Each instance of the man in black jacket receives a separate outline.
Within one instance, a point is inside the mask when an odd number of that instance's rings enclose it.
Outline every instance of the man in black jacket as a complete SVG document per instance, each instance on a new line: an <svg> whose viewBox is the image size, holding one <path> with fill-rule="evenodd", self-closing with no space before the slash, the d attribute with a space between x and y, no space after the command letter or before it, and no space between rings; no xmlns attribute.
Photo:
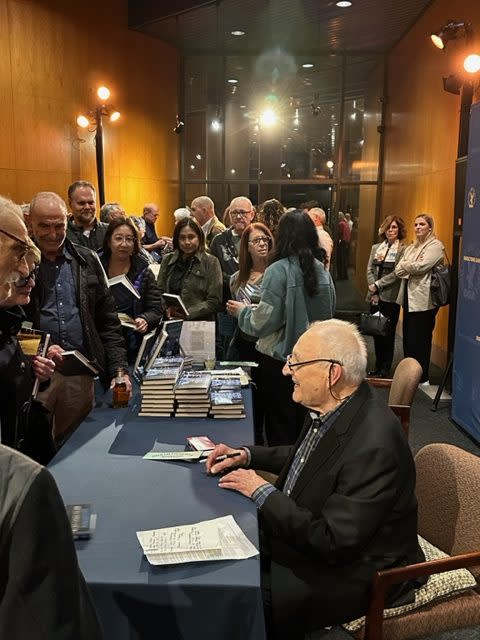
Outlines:
<svg viewBox="0 0 480 640"><path fill-rule="evenodd" d="M88 589L78 564L70 526L63 502L54 480L48 470L19 453L0 444L0 635L1 639L28 640L44 638L50 640L101 640L102 633Z"/></svg>
<svg viewBox="0 0 480 640"><path fill-rule="evenodd" d="M57 194L50 192L40 192L31 200L29 220L30 230L42 254L37 281L27 313L34 326L49 333L52 341L48 354L61 370L63 351L77 350L90 360L99 371L100 377L105 387L113 384L118 369L124 369L126 385L131 391L131 385L127 373L127 356L114 301L105 281L104 273L96 254L84 247L72 244L66 237L67 211L65 203ZM94 399L93 378L90 374L64 376L60 371L56 371L47 390L37 396L54 415L54 435L58 445L86 417L92 408Z"/></svg>
<svg viewBox="0 0 480 640"><path fill-rule="evenodd" d="M310 409L301 436L293 446L253 447L234 450L218 444L207 460L207 471L219 473L237 465L279 474L274 486L248 468L234 470L220 478L220 487L237 491L254 500L259 511L267 630L278 640L301 640L307 631L348 621L364 614L368 605L372 578L376 570L423 560L417 541L417 504L415 494L415 469L409 446L398 421L386 404L375 397L365 381L367 357L365 344L354 326L336 319L313 324L299 339L284 368L284 374L292 376L295 385L292 399ZM390 594L390 602L411 598L411 585L407 584ZM241 455L217 462L218 456L237 452Z"/></svg>
<svg viewBox="0 0 480 640"><path fill-rule="evenodd" d="M96 219L96 191L93 184L84 180L80 180L71 184L68 189L68 196L69 204L72 215L68 221L67 232L68 239L72 242L86 247L97 252L102 249L104 238L109 225Z"/></svg>

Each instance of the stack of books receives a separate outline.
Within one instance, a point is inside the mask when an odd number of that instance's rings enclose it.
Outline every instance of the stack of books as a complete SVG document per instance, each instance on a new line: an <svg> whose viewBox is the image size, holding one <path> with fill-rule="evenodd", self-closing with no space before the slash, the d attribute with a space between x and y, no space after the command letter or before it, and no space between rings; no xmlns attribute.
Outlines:
<svg viewBox="0 0 480 640"><path fill-rule="evenodd" d="M210 387L211 415L215 418L225 418L230 419L245 418L245 410L241 386L241 382L240 377L234 377L230 378L213 378Z"/></svg>
<svg viewBox="0 0 480 640"><path fill-rule="evenodd" d="M142 399L139 416L171 417L174 409L174 387L181 375L183 368L183 358L179 357L156 358L153 366L146 373L140 386Z"/></svg>
<svg viewBox="0 0 480 640"><path fill-rule="evenodd" d="M207 417L210 407L209 391L211 379L211 373L204 371L188 371L183 373L176 384L174 392L177 405L175 415L179 417Z"/></svg>

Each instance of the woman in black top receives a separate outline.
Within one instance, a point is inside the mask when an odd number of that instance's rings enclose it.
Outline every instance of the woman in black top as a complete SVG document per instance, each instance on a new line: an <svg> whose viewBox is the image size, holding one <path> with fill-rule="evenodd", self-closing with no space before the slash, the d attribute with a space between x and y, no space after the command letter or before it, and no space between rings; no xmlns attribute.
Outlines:
<svg viewBox="0 0 480 640"><path fill-rule="evenodd" d="M111 288L116 304L118 312L130 316L134 321L135 329L123 327L124 336L126 341L129 363L134 362L141 340L141 335L157 327L163 315L163 306L161 296L153 274L142 254L139 237L135 224L128 218L116 218L110 223L105 236L102 253L100 259L107 275L108 279L118 276L125 275L139 294L139 298L126 288L120 285Z"/></svg>

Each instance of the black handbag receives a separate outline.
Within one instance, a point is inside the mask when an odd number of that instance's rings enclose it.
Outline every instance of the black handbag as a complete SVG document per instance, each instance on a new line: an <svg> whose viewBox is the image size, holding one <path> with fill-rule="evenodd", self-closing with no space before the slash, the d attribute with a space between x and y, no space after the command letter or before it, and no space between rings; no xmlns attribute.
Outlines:
<svg viewBox="0 0 480 640"><path fill-rule="evenodd" d="M449 304L451 283L451 269L450 264L439 264L433 267L431 272L430 289L430 294L432 305L435 307L440 307Z"/></svg>
<svg viewBox="0 0 480 640"><path fill-rule="evenodd" d="M390 319L379 312L373 313L362 313L360 317L360 326L359 324L360 331L363 335L378 336L385 336L389 335L391 326Z"/></svg>

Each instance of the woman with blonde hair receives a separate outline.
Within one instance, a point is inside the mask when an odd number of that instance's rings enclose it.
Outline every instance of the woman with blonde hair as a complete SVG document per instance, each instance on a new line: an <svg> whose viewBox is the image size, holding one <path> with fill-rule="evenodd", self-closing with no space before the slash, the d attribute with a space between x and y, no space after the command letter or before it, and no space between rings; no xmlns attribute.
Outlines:
<svg viewBox="0 0 480 640"><path fill-rule="evenodd" d="M438 308L432 304L430 289L431 276L433 267L443 262L445 254L444 246L441 241L437 239L434 233L434 220L430 215L422 213L415 218L414 225L416 241L406 248L401 259L395 268L395 274L402 280L397 301L403 305L403 341L404 357L414 357L421 365L423 370L421 383L428 384L428 375L431 352L433 330L435 325L435 319Z"/></svg>
<svg viewBox="0 0 480 640"><path fill-rule="evenodd" d="M384 220L379 229L379 237L381 242L373 245L371 251L367 267L367 273L368 291L367 298L371 306L371 313L379 312L390 320L388 335L384 336L374 336L376 362L374 371L369 372L369 376L382 377L389 377L394 353L395 333L400 311L400 306L397 301L401 281L395 273L395 268L404 253L405 245L401 242L406 236L405 224L402 218L394 215L389 215Z"/></svg>

